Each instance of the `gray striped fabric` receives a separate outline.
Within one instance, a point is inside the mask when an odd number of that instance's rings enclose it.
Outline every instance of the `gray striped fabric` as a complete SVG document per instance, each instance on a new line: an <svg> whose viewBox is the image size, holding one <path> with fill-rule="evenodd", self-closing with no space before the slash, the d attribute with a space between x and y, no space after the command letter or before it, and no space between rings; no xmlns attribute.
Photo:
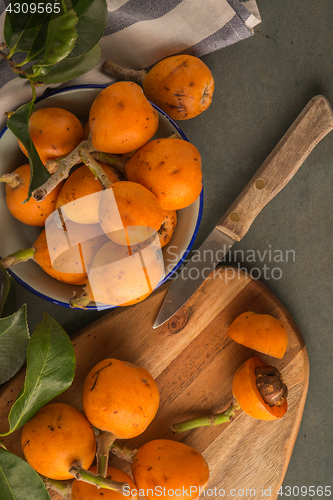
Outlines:
<svg viewBox="0 0 333 500"><path fill-rule="evenodd" d="M118 63L137 68L147 68L161 59L172 54L186 52L199 57L253 35L253 27L260 22L260 17L255 0L204 0L165 0L161 1L151 0L108 0L109 9L108 24L105 34L105 39L109 47L109 58Z"/></svg>
<svg viewBox="0 0 333 500"><path fill-rule="evenodd" d="M107 27L101 40L102 54L101 62L96 68L85 75L66 83L66 86L91 83L107 83L111 79L100 71L100 65L105 59L110 59L119 64L135 68L148 68L163 58L176 53L188 53L199 57L249 37L253 35L253 29L261 20L255 0L114 0L107 0L109 10ZM0 59L0 127L4 124L3 113L14 108L30 99L31 91L24 81L16 77L5 61ZM5 14L4 10L9 1L0 0L0 41L3 41L2 31ZM38 94L43 93L43 88L38 88Z"/></svg>

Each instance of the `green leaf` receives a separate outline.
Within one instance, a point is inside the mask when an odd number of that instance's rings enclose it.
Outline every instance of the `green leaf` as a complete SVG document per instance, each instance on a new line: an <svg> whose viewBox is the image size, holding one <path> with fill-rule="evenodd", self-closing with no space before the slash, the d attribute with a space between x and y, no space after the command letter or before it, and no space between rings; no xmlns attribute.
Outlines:
<svg viewBox="0 0 333 500"><path fill-rule="evenodd" d="M49 84L54 83L62 83L82 75L91 70L98 64L101 56L101 49L98 43L91 50L79 57L73 58L68 57L57 64L45 75L37 77L39 81Z"/></svg>
<svg viewBox="0 0 333 500"><path fill-rule="evenodd" d="M0 263L0 280L2 280L2 293L0 299L0 317L8 316L14 313L16 308L15 307L16 300L15 295L15 280L3 266Z"/></svg>
<svg viewBox="0 0 333 500"><path fill-rule="evenodd" d="M8 285L7 288L7 293L5 292L6 282L6 277L4 268L0 264L0 316L1 316L3 308L4 303L9 290Z"/></svg>
<svg viewBox="0 0 333 500"><path fill-rule="evenodd" d="M49 28L52 24L51 19L51 15L45 15L35 14L32 16L28 14L20 16L19 20L12 14L8 13L5 20L5 36L7 43L14 52L28 52L28 54L23 62L18 65L21 66L27 62L32 61L36 61L35 68L28 71L30 75L46 74L50 68L44 65L49 63L46 60L46 47L47 37L50 37ZM76 14L78 21L75 27L77 38L73 49L69 55L72 58L82 55L94 47L102 36L106 26L108 13L106 0L73 0L73 2L66 0L66 6L73 14L72 6ZM62 9L62 18L65 12Z"/></svg>
<svg viewBox="0 0 333 500"><path fill-rule="evenodd" d="M39 30L41 25L46 22L46 19L49 18L50 14L44 13L30 14L32 13L23 13L21 8L23 3L28 3L23 0L16 0L16 2L20 11L20 15L19 15L13 11L6 13L4 25L4 35L5 41L10 50L10 55L16 52L29 52L30 49Z"/></svg>
<svg viewBox="0 0 333 500"><path fill-rule="evenodd" d="M25 362L27 350L30 338L27 322L26 305L23 305L18 311L9 317L0 319L0 384L5 382L15 375Z"/></svg>
<svg viewBox="0 0 333 500"><path fill-rule="evenodd" d="M41 58L43 59L45 52L46 43L48 32L48 25L47 20L39 26L37 32L36 30L35 36L30 45L26 51L28 53L23 63L24 64L31 61L36 61Z"/></svg>
<svg viewBox="0 0 333 500"><path fill-rule="evenodd" d="M49 21L43 58L37 64L32 67L35 74L39 74L42 67L56 64L70 54L77 38L77 33L75 27L78 21L78 17L73 9L71 9L60 16L56 15L51 15Z"/></svg>
<svg viewBox="0 0 333 500"><path fill-rule="evenodd" d="M28 198L30 197L32 191L42 185L51 176L40 159L36 149L31 139L29 132L29 120L31 115L34 110L34 98L30 102L22 106L8 119L7 126L23 144L28 154L29 161L31 168L31 174Z"/></svg>
<svg viewBox="0 0 333 500"><path fill-rule="evenodd" d="M32 468L28 463L19 457L0 447L0 496L1 500L52 500L41 478Z"/></svg>
<svg viewBox="0 0 333 500"><path fill-rule="evenodd" d="M108 10L106 0L77 0L73 2L73 7L79 19L79 20L76 26L76 30L78 35L74 48L68 57L74 58L84 54L94 47L98 42L102 36L105 30L107 22Z"/></svg>
<svg viewBox="0 0 333 500"><path fill-rule="evenodd" d="M44 317L43 322L38 325L31 337L28 348L27 355L27 370L23 388L13 405L11 409L8 417L10 428L8 432L2 435L7 435L22 426L28 421L46 404L55 397L65 391L71 384L74 378L75 364L75 356L73 347L69 337L56 320L44 312Z"/></svg>
<svg viewBox="0 0 333 500"><path fill-rule="evenodd" d="M24 13L23 6L29 5L24 1L20 0L14 3L13 12L7 12L4 25L4 36L7 44L10 49L10 59L15 53L22 52L29 52L24 61L19 64L20 67L27 62L32 61L39 58L34 67L33 73L38 74L43 66L47 66L55 64L67 56L73 50L77 36L75 27L78 21L78 17L72 7L70 0L64 0L57 5L61 6L60 13ZM30 10L33 5L36 9L47 5L43 2L37 2L34 4L30 4ZM14 12L17 4L20 15ZM48 6L52 5L49 1Z"/></svg>
<svg viewBox="0 0 333 500"><path fill-rule="evenodd" d="M3 312L4 305L9 294L11 288L15 282L14 278L10 275L6 269L0 264L0 318Z"/></svg>

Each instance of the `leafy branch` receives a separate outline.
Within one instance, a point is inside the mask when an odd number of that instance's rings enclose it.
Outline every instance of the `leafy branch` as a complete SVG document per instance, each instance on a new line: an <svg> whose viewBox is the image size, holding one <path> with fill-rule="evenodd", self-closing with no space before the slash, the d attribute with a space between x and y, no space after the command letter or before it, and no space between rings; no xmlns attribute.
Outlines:
<svg viewBox="0 0 333 500"><path fill-rule="evenodd" d="M94 68L100 60L101 52L99 41L105 30L107 18L107 5L106 0L63 0L52 5L58 5L58 9L48 13L46 8L41 12L25 12L21 5L27 5L26 0L16 0L17 9L8 9L6 13L3 32L5 43L0 44L0 57L6 60L13 72L30 83L32 91L32 98L30 102L22 106L14 112L8 109L8 127L23 144L27 151L31 169L30 187L27 199L31 196L31 192L45 182L51 176L40 159L38 154L31 140L29 132L29 119L35 108L36 92L36 87L47 84L56 84L63 83L84 74ZM47 2L39 2L38 5L47 4Z"/></svg>

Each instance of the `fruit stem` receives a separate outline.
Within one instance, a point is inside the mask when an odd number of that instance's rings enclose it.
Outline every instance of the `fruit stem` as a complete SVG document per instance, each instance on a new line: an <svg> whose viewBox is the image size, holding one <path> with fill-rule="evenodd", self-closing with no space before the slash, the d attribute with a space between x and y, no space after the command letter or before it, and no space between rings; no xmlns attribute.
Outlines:
<svg viewBox="0 0 333 500"><path fill-rule="evenodd" d="M68 481L64 481L56 480L44 477L43 480L44 483L46 488L54 491L58 493L62 496L63 500L71 500L72 480Z"/></svg>
<svg viewBox="0 0 333 500"><path fill-rule="evenodd" d="M142 86L143 81L147 74L148 73L144 69L140 70L130 69L122 67L116 64L109 60L106 60L102 65L102 69L105 73L123 80L132 81Z"/></svg>
<svg viewBox="0 0 333 500"><path fill-rule="evenodd" d="M105 478L107 474L107 470L110 450L112 444L116 438L114 434L110 432L105 431L101 431L99 435L98 435L96 439L97 443L97 470L100 475Z"/></svg>
<svg viewBox="0 0 333 500"><path fill-rule="evenodd" d="M25 262L34 258L34 257L36 250L34 247L33 247L23 250L19 250L1 259L0 260L0 264L6 269L20 262Z"/></svg>
<svg viewBox="0 0 333 500"><path fill-rule="evenodd" d="M29 75L11 60L12 55L16 52L11 51L7 56L2 50L7 48L7 44L1 44L0 47L0 57L4 58L8 63L14 73L21 75L30 80L30 79Z"/></svg>
<svg viewBox="0 0 333 500"><path fill-rule="evenodd" d="M69 473L73 475L77 480L86 482L95 486L98 488L104 488L121 493L126 493L129 489L129 484L125 482L120 482L107 479L102 477L98 474L86 470L81 467L79 463L75 462L70 467Z"/></svg>
<svg viewBox="0 0 333 500"><path fill-rule="evenodd" d="M36 201L40 201L44 200L49 193L61 182L68 177L73 166L81 162L81 158L79 155L79 150L83 148L88 150L90 152L95 151L95 150L90 139L82 141L67 157L61 159L58 163L58 167L55 172L51 175L45 183L36 189L32 192L32 196ZM47 163L46 168L48 169Z"/></svg>
<svg viewBox="0 0 333 500"><path fill-rule="evenodd" d="M130 463L132 463L137 452L137 449L131 450L125 447L122 447L116 443L112 443L110 450L115 456L121 460L124 460Z"/></svg>
<svg viewBox="0 0 333 500"><path fill-rule="evenodd" d="M84 287L82 294L78 297L74 294L69 303L71 309L72 308L86 309L88 304L94 301L94 300L91 288L89 283L87 283Z"/></svg>
<svg viewBox="0 0 333 500"><path fill-rule="evenodd" d="M115 168L119 171L124 175L125 175L125 165L129 158L130 157L123 157L110 154L102 152L95 152L91 154L91 155L94 159L111 166Z"/></svg>
<svg viewBox="0 0 333 500"><path fill-rule="evenodd" d="M67 157L62 157L55 159L51 159L46 162L45 167L51 175L55 173L58 168L60 162L66 158ZM81 163L81 159L78 157L77 161L73 166L79 163Z"/></svg>
<svg viewBox="0 0 333 500"><path fill-rule="evenodd" d="M232 417L234 417L236 411L240 409L239 403L235 402L230 405L228 409L218 414L213 414L201 417L191 419L171 425L170 430L175 433L179 433L183 432L200 427L204 426L219 425L230 421Z"/></svg>
<svg viewBox="0 0 333 500"><path fill-rule="evenodd" d="M175 132L169 136L168 135L168 139L178 139L183 140L183 137L177 132Z"/></svg>
<svg viewBox="0 0 333 500"><path fill-rule="evenodd" d="M113 185L113 184L108 177L103 169L98 163L92 156L88 150L82 147L79 151L80 157L86 166L88 167L95 177L95 178L99 180L103 189L103 190L107 189Z"/></svg>
<svg viewBox="0 0 333 500"><path fill-rule="evenodd" d="M21 183L18 174L14 172L10 173L4 174L1 176L0 177L0 182L3 182L10 186L13 189L18 187Z"/></svg>

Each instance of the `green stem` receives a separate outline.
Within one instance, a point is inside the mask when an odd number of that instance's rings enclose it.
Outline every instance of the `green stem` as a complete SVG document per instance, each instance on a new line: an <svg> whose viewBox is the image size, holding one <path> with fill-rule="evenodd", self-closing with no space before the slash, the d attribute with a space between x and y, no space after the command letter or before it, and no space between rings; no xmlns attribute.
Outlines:
<svg viewBox="0 0 333 500"><path fill-rule="evenodd" d="M121 174L125 175L125 165L129 158L124 158L114 155L102 152L94 152L91 156L96 160L111 166L115 168L119 171L121 172Z"/></svg>
<svg viewBox="0 0 333 500"><path fill-rule="evenodd" d="M36 88L32 79L28 76L29 82L31 86L33 97L33 99L31 99L35 102L37 96L36 95Z"/></svg>
<svg viewBox="0 0 333 500"><path fill-rule="evenodd" d="M125 447L122 447L116 443L113 443L110 448L111 453L112 453L118 458L121 460L124 460L130 463L132 463L137 452L137 449L131 450Z"/></svg>
<svg viewBox="0 0 333 500"><path fill-rule="evenodd" d="M63 6L64 13L67 13L68 12L66 4L67 3L63 0L61 0L62 8Z"/></svg>
<svg viewBox="0 0 333 500"><path fill-rule="evenodd" d="M175 433L179 433L183 432L200 427L207 426L215 425L219 425L230 421L232 417L234 417L236 411L240 409L239 403L234 403L226 410L218 414L214 414L196 418L174 424L170 428L170 430Z"/></svg>
<svg viewBox="0 0 333 500"><path fill-rule="evenodd" d="M63 500L70 500L71 498L72 483L73 481L72 480L68 481L64 481L56 480L44 477L43 481L47 489L50 489L58 493L62 496Z"/></svg>
<svg viewBox="0 0 333 500"><path fill-rule="evenodd" d="M33 259L36 251L34 247L33 247L23 250L19 250L1 259L0 260L0 264L6 269L18 263L23 262Z"/></svg>
<svg viewBox="0 0 333 500"><path fill-rule="evenodd" d="M102 186L103 190L107 189L112 186L112 183L103 169L95 159L93 158L88 149L81 148L78 153L85 165L88 167L95 177L95 178L99 180Z"/></svg>
<svg viewBox="0 0 333 500"><path fill-rule="evenodd" d="M95 486L98 488L102 488L109 489L116 492L122 493L126 493L129 489L129 484L125 482L114 481L101 477L100 475L84 469L77 463L73 463L69 471L77 480L86 482Z"/></svg>
<svg viewBox="0 0 333 500"><path fill-rule="evenodd" d="M125 68L118 65L107 59L102 65L102 69L105 73L120 79L125 80L132 81L142 85L143 81L147 74L146 70L137 70Z"/></svg>
<svg viewBox="0 0 333 500"><path fill-rule="evenodd" d="M100 475L105 478L107 474L108 463L109 459L110 448L112 444L116 439L113 433L105 431L101 431L101 433L96 437L97 445L97 470Z"/></svg>
<svg viewBox="0 0 333 500"><path fill-rule="evenodd" d="M23 70L16 65L11 59L11 58L15 52L16 51L11 51L7 56L1 49L0 51L0 57L4 58L7 61L11 68L14 73L20 74L26 78L30 80L30 78L28 74Z"/></svg>

